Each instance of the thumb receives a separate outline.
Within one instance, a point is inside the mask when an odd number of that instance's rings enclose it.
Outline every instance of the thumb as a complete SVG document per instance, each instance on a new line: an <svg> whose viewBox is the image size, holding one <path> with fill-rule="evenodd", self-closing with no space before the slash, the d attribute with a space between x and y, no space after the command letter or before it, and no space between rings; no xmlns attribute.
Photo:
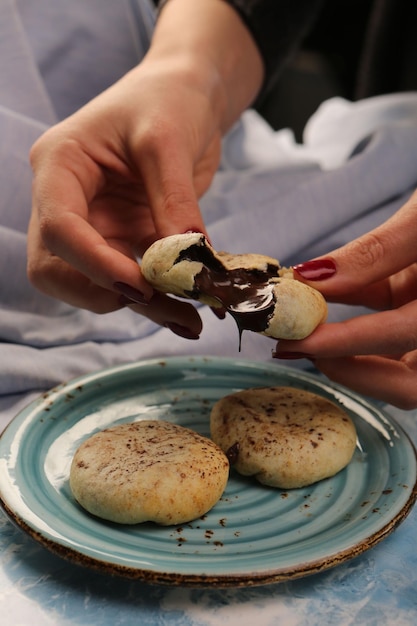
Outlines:
<svg viewBox="0 0 417 626"><path fill-rule="evenodd" d="M337 300L343 296L343 301L364 303L364 299L372 300L376 289L381 293L389 291L388 278L417 261L417 249L415 244L417 237L417 192L414 192L406 204L382 225L322 257L294 266L294 276L303 282L310 283L330 300ZM346 294L352 294L348 301Z"/></svg>

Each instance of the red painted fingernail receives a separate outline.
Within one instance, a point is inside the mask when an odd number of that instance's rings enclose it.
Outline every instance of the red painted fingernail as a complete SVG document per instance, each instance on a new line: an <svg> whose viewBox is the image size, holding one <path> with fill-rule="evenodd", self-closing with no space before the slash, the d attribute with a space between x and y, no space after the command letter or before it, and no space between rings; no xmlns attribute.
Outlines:
<svg viewBox="0 0 417 626"><path fill-rule="evenodd" d="M202 230L200 229L189 229L183 234L199 234L204 235L204 236L209 244L212 245L212 244L208 236L200 231Z"/></svg>
<svg viewBox="0 0 417 626"><path fill-rule="evenodd" d="M314 359L314 356L310 354L301 352L282 351L282 352L277 351L272 353L272 357L277 359L292 360L300 359L304 358L312 360Z"/></svg>
<svg viewBox="0 0 417 626"><path fill-rule="evenodd" d="M174 322L167 322L162 325L172 331L175 334L181 337L188 339L195 340L199 339L199 335L194 332L188 328L182 325L178 324Z"/></svg>
<svg viewBox="0 0 417 626"><path fill-rule="evenodd" d="M129 306L132 305L138 305L138 303L122 294L121 294L118 299L119 304L123 307Z"/></svg>
<svg viewBox="0 0 417 626"><path fill-rule="evenodd" d="M304 279L310 281L318 281L325 280L333 276L336 272L336 265L332 259L317 259L293 266L293 270L299 274Z"/></svg>
<svg viewBox="0 0 417 626"><path fill-rule="evenodd" d="M143 293L130 285L123 282L114 282L114 289L124 296L133 303L137 303L143 305L147 305L148 303Z"/></svg>
<svg viewBox="0 0 417 626"><path fill-rule="evenodd" d="M226 310L222 307L211 307L212 312L216 315L217 318L221 320L225 319L226 315Z"/></svg>

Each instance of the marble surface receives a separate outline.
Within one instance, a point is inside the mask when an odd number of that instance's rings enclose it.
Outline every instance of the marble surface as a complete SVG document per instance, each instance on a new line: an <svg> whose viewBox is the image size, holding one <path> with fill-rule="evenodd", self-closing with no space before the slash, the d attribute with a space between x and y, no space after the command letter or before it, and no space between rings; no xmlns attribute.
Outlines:
<svg viewBox="0 0 417 626"><path fill-rule="evenodd" d="M417 533L417 510L415 506L403 523L385 540L359 557L320 574L284 583L241 589L200 589L147 585L140 582L110 577L70 564L41 547L10 522L4 513L0 511L0 604L9 624L16 626L54 626L99 624L113 626L135 624L143 626L210 626L214 625L229 626L252 623L262 626L335 625L414 625L417 620L417 554L414 546ZM404 412L385 406L388 412L401 424L416 445L417 441L417 412Z"/></svg>

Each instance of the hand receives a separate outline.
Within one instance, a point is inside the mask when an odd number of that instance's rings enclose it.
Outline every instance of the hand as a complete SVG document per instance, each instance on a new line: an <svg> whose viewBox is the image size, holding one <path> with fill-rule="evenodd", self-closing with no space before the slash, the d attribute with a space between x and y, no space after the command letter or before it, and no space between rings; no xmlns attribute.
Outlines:
<svg viewBox="0 0 417 626"><path fill-rule="evenodd" d="M171 0L162 11L149 52L142 63L109 89L72 116L46 132L32 148L31 161L34 172L33 208L28 235L28 275L34 285L46 293L74 305L103 314L127 305L162 325L167 325L184 336L197 338L201 330L201 320L193 305L154 293L141 275L137 259L156 238L190 230L206 232L197 201L210 184L219 162L221 136L254 96L262 81L262 67L259 54L246 28L231 7L222 1L201 0L196 7L195 0ZM247 68L254 65L254 78L241 79Z"/></svg>
<svg viewBox="0 0 417 626"><path fill-rule="evenodd" d="M367 306L380 312L352 318L342 323L330 323L322 325L307 339L300 341L279 341L275 356L279 358L311 358L319 369L331 379L356 391L405 409L417 408L417 191L407 203L389 220L371 232L334 251L324 258L313 260L295 267L295 276L320 290L329 301Z"/></svg>
<svg viewBox="0 0 417 626"><path fill-rule="evenodd" d="M46 133L32 149L32 162L34 171L33 210L28 237L29 275L34 284L43 291L76 306L102 313L120 308L124 302L120 300L121 292L140 303L138 310L162 324L171 320L188 327L198 334L200 330L198 316L191 304L177 303L161 297L147 306L154 292L141 276L136 259L155 238L180 231L205 229L198 207L197 199L211 180L218 163L220 137L203 96L175 72L149 68L145 63L74 115ZM200 119L189 125L193 107L200 111ZM194 125L202 127L201 136L192 144ZM161 96L167 89L170 96ZM163 101L163 111L158 103Z"/></svg>

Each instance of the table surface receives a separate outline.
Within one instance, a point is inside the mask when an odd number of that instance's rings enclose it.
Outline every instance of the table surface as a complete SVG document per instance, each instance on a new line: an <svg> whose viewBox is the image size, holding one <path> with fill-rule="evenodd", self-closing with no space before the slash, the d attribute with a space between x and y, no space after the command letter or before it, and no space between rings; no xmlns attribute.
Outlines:
<svg viewBox="0 0 417 626"><path fill-rule="evenodd" d="M112 625L139 624L143 626L207 626L218 625L224 626L254 623L259 626L335 625L413 625L417 623L417 555L415 545L417 534L417 509L415 506L400 526L382 542L357 558L319 574L295 580L258 587L220 589L212 588L201 589L148 585L140 582L110 577L69 563L47 551L9 521L4 513L0 510L0 605L7 618L7 623L16 626ZM390 407L384 407L402 426L416 446L417 442L417 411L403 412Z"/></svg>

